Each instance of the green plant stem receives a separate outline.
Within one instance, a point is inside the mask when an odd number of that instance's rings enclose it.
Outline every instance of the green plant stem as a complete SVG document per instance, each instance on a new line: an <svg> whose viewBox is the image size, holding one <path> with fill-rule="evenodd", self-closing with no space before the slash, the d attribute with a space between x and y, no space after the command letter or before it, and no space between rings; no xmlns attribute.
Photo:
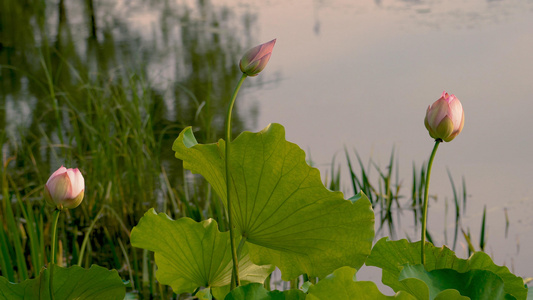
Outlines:
<svg viewBox="0 0 533 300"><path fill-rule="evenodd" d="M53 288L53 269L55 264L56 258L56 247L57 229L57 225L60 213L62 209L59 207L54 210L53 217L52 229L51 244L50 270L49 288L50 296L52 300L54 299Z"/></svg>
<svg viewBox="0 0 533 300"><path fill-rule="evenodd" d="M229 226L231 253L232 251L233 268L231 284L231 291L235 288L240 285L239 279L238 264L238 258L235 243L235 234L233 225L231 204L230 193L230 174L229 161L230 153L231 131L231 119L233 107L239 90L247 76L248 75L243 74L240 79L234 91L231 99L229 104L226 119L226 130L225 139L226 143L225 150L225 160L226 182L227 210Z"/></svg>
<svg viewBox="0 0 533 300"><path fill-rule="evenodd" d="M240 258L242 250L243 247L246 241L246 237L244 236L242 236L241 240L237 248L237 256Z"/></svg>
<svg viewBox="0 0 533 300"><path fill-rule="evenodd" d="M429 186L431 171L433 161L437 150L439 145L443 141L440 139L436 139L428 164L427 168L425 186L424 194L423 215L422 223L421 242L421 260L423 265L425 266L425 245L427 225L428 198Z"/></svg>
<svg viewBox="0 0 533 300"><path fill-rule="evenodd" d="M88 243L89 237L97 221L99 220L100 216L103 212L104 208L107 206L103 206L100 210L96 215L96 216L90 225L85 235L84 239L82 243L81 248L78 259L78 261L77 265L81 267L82 262L87 243Z"/></svg>

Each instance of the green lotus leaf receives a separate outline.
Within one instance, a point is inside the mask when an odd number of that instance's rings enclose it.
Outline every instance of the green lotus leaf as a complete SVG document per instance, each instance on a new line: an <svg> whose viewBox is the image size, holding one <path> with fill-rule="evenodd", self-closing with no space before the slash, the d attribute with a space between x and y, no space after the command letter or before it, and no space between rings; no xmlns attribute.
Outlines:
<svg viewBox="0 0 533 300"><path fill-rule="evenodd" d="M504 292L504 284L501 278L491 271L475 269L462 273L452 269L437 269L427 272L422 264L414 265L404 265L399 277L400 282L405 286L404 290L415 291L425 290L424 296L416 297L419 299L428 299L428 291L430 300L435 299L437 295L446 290L453 289L459 291L462 299L478 299L511 300L516 298ZM425 284L425 287L419 287L420 283ZM418 296L416 293L411 294Z"/></svg>
<svg viewBox="0 0 533 300"><path fill-rule="evenodd" d="M223 287L230 284L232 265L229 236L229 232L219 232L217 223L212 218L198 223L189 218L184 218L173 220L163 213L156 214L153 208L146 212L137 225L132 230L130 239L132 246L149 250L155 252L155 260L158 267L156 278L163 284L170 285L176 294L193 292L197 287L208 287L212 288ZM245 282L264 282L265 278L273 271L273 267L267 265L263 266L254 265L249 258L247 247L242 248L239 263L240 278Z"/></svg>
<svg viewBox="0 0 533 300"><path fill-rule="evenodd" d="M526 299L528 290L524 287L523 280L510 272L507 267L503 267L495 265L487 254L480 252L476 252L468 259L463 259L457 258L454 252L445 246L439 248L434 246L430 243L426 243L425 247L426 259L426 263L425 270L429 272L433 270L442 269L451 269L461 273L465 273L471 270L484 270L492 272L499 277L503 281L505 294L506 293L520 300ZM420 242L410 243L406 240L390 241L385 238L381 238L374 246L371 254L365 263L370 266L375 266L382 269L382 282L390 287L395 291L403 290L404 286L400 281L400 274L406 264L414 265L421 264L421 255Z"/></svg>
<svg viewBox="0 0 533 300"><path fill-rule="evenodd" d="M463 296L457 290L453 289L449 289L441 292L436 296L434 300L469 300L469 297Z"/></svg>
<svg viewBox="0 0 533 300"><path fill-rule="evenodd" d="M199 300L212 300L213 298L211 291L212 292L210 288L206 288L198 291L195 295L195 297Z"/></svg>
<svg viewBox="0 0 533 300"><path fill-rule="evenodd" d="M67 268L56 266L53 267L53 291L55 299L77 299L81 300L102 299L113 299L122 300L125 296L125 286L117 271L104 268L93 264L88 270L78 266L74 266ZM18 284L10 283L5 277L0 277L0 300L33 300L35 299L46 300L52 299L50 295L50 273L49 269L43 269L37 277L32 279L28 279Z"/></svg>
<svg viewBox="0 0 533 300"><path fill-rule="evenodd" d="M286 141L284 127L278 124L272 124L258 133L244 132L233 141L230 160L232 213L238 235L245 237L249 245L251 260L257 264L272 264L281 269L283 280L290 280L304 273L312 277L324 277L340 267L349 266L359 269L370 252L374 231L374 215L367 197L363 196L353 203L344 199L343 193L330 191L322 184L319 171L306 163L304 151L295 144ZM191 129L186 127L175 141L173 147L177 158L183 160L184 167L205 177L226 205L225 160L225 143L222 139L218 143L205 145L197 144Z"/></svg>
<svg viewBox="0 0 533 300"><path fill-rule="evenodd" d="M302 291L293 289L284 291L283 292L275 290L273 291L267 291L262 284L256 283L253 283L241 286L240 286L233 290L223 299L228 300L251 300L249 299L258 300L302 300L307 299L305 295Z"/></svg>
<svg viewBox="0 0 533 300"><path fill-rule="evenodd" d="M321 280L315 285L311 285L308 289L308 294L306 300L326 300L330 299L343 300L350 300L354 299L363 300L383 300L387 299L408 300L413 300L416 298L404 291L399 292L393 296L387 296L382 294L377 287L375 283L368 281L355 281L355 276L356 270L349 267L342 267L332 272L334 273Z"/></svg>

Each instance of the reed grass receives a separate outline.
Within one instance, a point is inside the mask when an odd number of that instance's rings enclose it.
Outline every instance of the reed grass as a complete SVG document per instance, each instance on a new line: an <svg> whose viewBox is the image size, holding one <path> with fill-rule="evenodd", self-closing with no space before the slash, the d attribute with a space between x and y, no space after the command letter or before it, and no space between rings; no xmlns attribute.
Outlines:
<svg viewBox="0 0 533 300"><path fill-rule="evenodd" d="M49 102L37 104L36 116L29 128L19 128L16 136L3 131L0 137L4 154L0 177L2 181L2 198L0 212L0 271L10 282L19 282L37 275L42 267L51 260L42 253L49 253L52 208L45 206L42 191L48 176L61 165L80 168L85 178L86 186L85 199L80 207L68 211L58 231L60 244L58 264L88 267L93 263L120 270L122 278L130 278L132 290L147 297L161 293L169 294L168 287L157 286L154 274L155 267L153 255L131 247L128 242L130 230L151 206L175 218L188 217L198 220L213 217L226 229L222 206L202 179L182 171L180 162L172 156L163 157L162 153L170 153L171 144L183 127L179 124L169 123L161 116L161 99L144 78L133 70L92 79L65 60L64 66L76 80L76 89L53 79L58 77L53 68L44 68L47 74L41 83L48 95ZM199 104L197 119L210 120L209 116L202 115L205 104ZM172 173L167 172L170 164ZM43 67L49 63L43 60Z"/></svg>
<svg viewBox="0 0 533 300"><path fill-rule="evenodd" d="M406 238L410 240L410 235L417 236L422 215L422 207L426 174L426 161L419 168L414 161L412 167L411 185L408 193L403 190L408 188L403 185L404 179L399 176L399 160L393 147L386 167L381 167L371 159L364 162L355 148L351 152L345 147L344 151L346 160L347 172L349 176L347 181L355 194L362 190L369 198L376 213L378 227L377 236L387 235L393 238ZM451 172L447 170L450 183L455 212L454 223L450 225L453 229L453 245L448 245L448 226L446 216L443 233L444 241L438 241L455 250L458 240L458 235L463 229L461 220L465 216L467 197L466 180L462 178L460 189L457 189ZM340 165L333 159L326 176L325 183L330 189L341 190L340 186L345 180L341 178ZM484 250L486 243L485 237L486 233L485 212L482 221L480 236L480 251ZM412 213L413 217L412 222L408 224L413 226L413 231L409 232L402 225L402 220L406 212ZM434 243L433 233L428 230L426 234L427 240ZM469 244L469 234L463 234L466 243ZM436 195L429 195L434 202L440 198ZM447 214L447 202L445 202L445 214ZM399 236L400 231L404 236Z"/></svg>

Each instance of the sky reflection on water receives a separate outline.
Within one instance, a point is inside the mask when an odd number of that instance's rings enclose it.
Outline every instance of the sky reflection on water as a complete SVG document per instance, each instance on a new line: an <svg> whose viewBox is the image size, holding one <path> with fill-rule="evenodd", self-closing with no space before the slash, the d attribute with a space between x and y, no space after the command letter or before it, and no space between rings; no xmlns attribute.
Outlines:
<svg viewBox="0 0 533 300"><path fill-rule="evenodd" d="M533 242L530 234L533 222L530 216L533 211L531 176L533 169L531 132L529 122L533 107L530 97L533 84L533 1L326 1L310 1L303 6L300 1L269 1L261 7L253 2L239 1L240 10L256 12L258 19L257 41L265 41L276 37L278 41L268 67L262 75L268 83L271 74L281 74L281 80L253 92L253 101L260 106L257 130L274 121L286 127L287 139L298 144L311 155L313 160L322 171L327 170L333 156L337 154L337 162L345 166L343 147L356 148L363 159L371 157L385 168L394 145L400 161L400 177L404 179L404 195L409 193L412 161L419 166L428 159L433 143L423 125L425 110L445 90L456 95L461 101L465 110L465 128L455 140L440 147L434 164L430 192L441 196L439 203L433 203L428 226L438 241L443 241L444 197L453 202L446 167L458 182L464 175L469 196L465 228L470 227L473 237L478 238L483 206L487 204L488 240L487 251L498 264L505 264L521 276L532 276L533 262L527 257ZM504 208L508 209L511 220L509 235L506 239ZM451 201L447 224L451 228L453 211ZM418 239L411 228L403 228L413 239ZM456 252L463 258L466 252L463 247ZM346 195L351 196L354 192L347 188Z"/></svg>

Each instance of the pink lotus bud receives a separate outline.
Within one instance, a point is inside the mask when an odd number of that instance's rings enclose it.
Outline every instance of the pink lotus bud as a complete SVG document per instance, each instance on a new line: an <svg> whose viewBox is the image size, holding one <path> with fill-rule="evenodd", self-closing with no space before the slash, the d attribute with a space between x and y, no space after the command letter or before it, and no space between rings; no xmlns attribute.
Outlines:
<svg viewBox="0 0 533 300"><path fill-rule="evenodd" d="M449 95L445 92L443 92L441 97L430 106L428 107L424 123L431 137L435 139L441 139L446 142L453 140L462 130L464 125L464 112L460 101L453 95Z"/></svg>
<svg viewBox="0 0 533 300"><path fill-rule="evenodd" d="M266 66L271 56L272 51L276 41L276 39L271 41L252 48L245 53L242 58L239 65L242 72L248 76L257 76Z"/></svg>
<svg viewBox="0 0 533 300"><path fill-rule="evenodd" d="M83 199L85 186L84 179L81 173L78 169L68 169L63 166L61 166L58 170L53 173L48 180L45 186L45 198L48 203L53 206L72 209L78 206Z"/></svg>

